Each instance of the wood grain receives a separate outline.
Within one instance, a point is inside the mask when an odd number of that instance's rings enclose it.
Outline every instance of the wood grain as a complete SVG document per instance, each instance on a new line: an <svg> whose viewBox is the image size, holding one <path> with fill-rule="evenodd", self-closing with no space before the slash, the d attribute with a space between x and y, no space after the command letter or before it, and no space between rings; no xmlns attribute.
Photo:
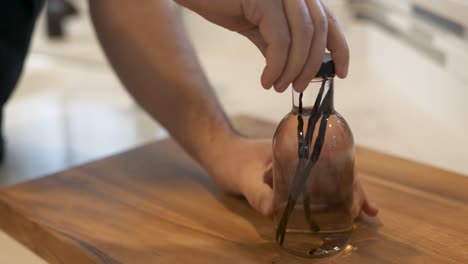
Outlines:
<svg viewBox="0 0 468 264"><path fill-rule="evenodd" d="M369 195L380 205L381 213L377 219L362 218L356 225L352 243L343 254L329 258L316 260L297 258L284 252L274 243L274 229L271 220L261 216L251 209L244 199L223 194L205 173L171 140L152 144L43 178L0 190L0 228L51 263L468 263L468 190L468 178L452 173L362 148L357 148L357 169ZM274 126L270 123L244 117L236 119L237 126L245 135L271 138Z"/></svg>

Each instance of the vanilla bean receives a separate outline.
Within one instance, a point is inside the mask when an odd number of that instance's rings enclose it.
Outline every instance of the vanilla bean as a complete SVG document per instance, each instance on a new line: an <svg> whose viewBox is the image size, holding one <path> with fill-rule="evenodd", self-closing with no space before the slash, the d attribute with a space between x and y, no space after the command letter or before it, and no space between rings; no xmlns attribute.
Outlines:
<svg viewBox="0 0 468 264"><path fill-rule="evenodd" d="M320 228L318 224L313 220L312 213L310 207L310 197L306 189L306 187L304 191L303 190L304 200L304 212L306 220L309 225L310 230L313 232L319 232L320 230Z"/></svg>
<svg viewBox="0 0 468 264"><path fill-rule="evenodd" d="M303 93L300 93L299 98L298 121L297 133L298 139L298 156L299 160L303 160L304 165L309 155L309 144L304 141L303 125L304 125L303 119L302 114L303 116L303 102L302 104ZM310 202L309 197L307 191L304 190L304 210L306 219L310 227L313 231L317 232L319 229L318 225L312 220L310 206ZM302 168L303 166L298 165L298 168ZM307 185L304 185L305 190Z"/></svg>
<svg viewBox="0 0 468 264"><path fill-rule="evenodd" d="M299 98L298 120L297 134L298 138L298 158L300 159L304 158L306 159L307 158L306 153L307 155L309 154L305 152L308 152L306 147L305 146L304 138L303 127L304 124L302 114L303 116L303 105L302 103L303 93L300 93Z"/></svg>
<svg viewBox="0 0 468 264"><path fill-rule="evenodd" d="M320 116L319 114L320 106L326 82L326 79L323 79L321 85L319 92L316 99L313 107L311 111L307 126L306 137L305 135L306 152L305 156L309 158L309 150L314 130L317 122ZM312 213L310 207L310 197L307 190L307 184L304 184L303 195L304 197L303 202L305 218L309 225L311 232L319 232L320 228L317 223L316 224L312 218ZM300 101L301 106L302 101Z"/></svg>
<svg viewBox="0 0 468 264"><path fill-rule="evenodd" d="M309 160L306 164L302 170L301 168L295 178L292 189L288 197L288 201L279 223L276 234L276 238L281 246L284 242L286 227L291 213L294 208L298 198L302 190L301 186L303 186L308 177L311 170L315 165L321 152L324 142L327 123L327 120L330 114L326 112L322 117L320 124L319 131L317 138L314 144L314 148L311 156Z"/></svg>
<svg viewBox="0 0 468 264"><path fill-rule="evenodd" d="M294 179L293 184L288 197L288 201L277 228L276 238L281 246L284 241L287 224L290 216L300 194L303 189L301 188L306 182L311 170L315 165L321 152L325 138L326 127L328 118L332 112L332 104L333 88L332 86L323 99L323 103L319 106L321 96L318 97L312 111L315 115L310 117L308 125L308 129L306 139L311 139L317 122L321 116L321 120L319 130L314 146L312 154L308 162L304 163L303 159L299 159L298 165L296 169L296 173ZM324 78L319 94L323 93L324 85L326 81ZM311 208L305 208L306 210Z"/></svg>
<svg viewBox="0 0 468 264"><path fill-rule="evenodd" d="M305 137L308 148L311 144L312 137L315 130L315 127L317 122L320 117L321 113L321 106L322 98L326 82L326 79L323 79L322 82L320 89L311 112L310 117L308 121L306 135ZM325 101L325 97L324 100L322 101Z"/></svg>

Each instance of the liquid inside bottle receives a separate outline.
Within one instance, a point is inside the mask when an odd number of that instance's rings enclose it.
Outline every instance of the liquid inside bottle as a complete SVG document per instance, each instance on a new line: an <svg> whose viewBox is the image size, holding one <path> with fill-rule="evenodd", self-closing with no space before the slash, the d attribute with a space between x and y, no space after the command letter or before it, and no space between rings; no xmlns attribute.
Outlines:
<svg viewBox="0 0 468 264"><path fill-rule="evenodd" d="M273 178L274 200L274 221L276 229L277 241L284 249L293 254L305 257L322 257L336 254L346 247L349 242L353 225L352 215L354 170L354 141L348 125L342 116L333 109L333 81L326 80L317 83L322 85L323 94L319 93L319 88L309 91L310 95L304 94L304 98L308 95L312 100L300 102L298 94L293 94L294 109L281 121L275 134L273 144ZM317 113L314 114L314 102L328 103L324 100L329 100L328 105L331 109L328 113L324 112L317 119ZM329 92L328 99L315 100L319 96L325 98ZM306 134L310 134L309 140Z"/></svg>

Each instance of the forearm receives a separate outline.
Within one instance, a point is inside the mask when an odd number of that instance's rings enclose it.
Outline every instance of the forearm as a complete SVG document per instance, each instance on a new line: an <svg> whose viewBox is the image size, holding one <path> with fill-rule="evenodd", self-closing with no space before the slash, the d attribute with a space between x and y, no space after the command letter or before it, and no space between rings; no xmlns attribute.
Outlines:
<svg viewBox="0 0 468 264"><path fill-rule="evenodd" d="M169 2L165 0L143 1L134 2L125 0L101 0L99 1L89 1L90 11L98 37L110 62L123 84L140 105L155 119L165 126L172 136L189 154L206 167L218 153L234 136L233 132L197 60L193 50L176 15Z"/></svg>

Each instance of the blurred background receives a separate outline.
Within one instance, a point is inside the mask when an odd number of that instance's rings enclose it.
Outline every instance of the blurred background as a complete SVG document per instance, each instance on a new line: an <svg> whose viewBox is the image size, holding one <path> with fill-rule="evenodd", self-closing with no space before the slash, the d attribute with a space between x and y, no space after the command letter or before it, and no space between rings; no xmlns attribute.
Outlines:
<svg viewBox="0 0 468 264"><path fill-rule="evenodd" d="M468 175L468 106L468 15L468 0L324 0L336 14L346 34L351 50L351 67L348 79L336 81L335 107L348 121L353 131L357 144ZM58 20L46 15L61 11L63 1L51 0L37 23L32 45L20 83L6 108L3 128L6 140L6 157L0 169L0 186L6 186L59 171L72 166L107 156L158 139L168 137L166 131L139 108L128 95L107 63L94 34L85 1L69 1L76 14ZM202 64L218 96L228 115L247 114L277 123L292 108L290 91L280 94L262 89L259 80L265 60L254 46L242 37L212 25L191 12L179 8L180 12ZM1 245L11 243L0 234L0 250L20 250L14 246Z"/></svg>

